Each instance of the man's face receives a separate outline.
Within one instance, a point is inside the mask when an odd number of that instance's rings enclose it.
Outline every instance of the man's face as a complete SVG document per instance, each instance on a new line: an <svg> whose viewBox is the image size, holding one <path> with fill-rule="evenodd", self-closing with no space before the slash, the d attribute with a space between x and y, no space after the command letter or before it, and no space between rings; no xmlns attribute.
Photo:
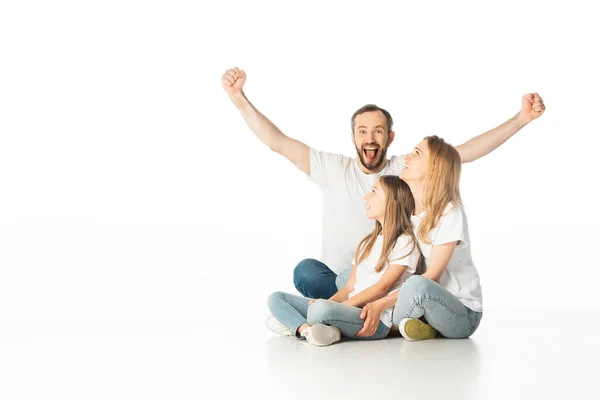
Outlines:
<svg viewBox="0 0 600 400"><path fill-rule="evenodd" d="M370 171L377 172L386 159L387 149L392 142L394 137L394 131L388 134L386 116L380 111L374 111L364 113L356 116L354 125L353 140L357 151L358 157L363 166Z"/></svg>

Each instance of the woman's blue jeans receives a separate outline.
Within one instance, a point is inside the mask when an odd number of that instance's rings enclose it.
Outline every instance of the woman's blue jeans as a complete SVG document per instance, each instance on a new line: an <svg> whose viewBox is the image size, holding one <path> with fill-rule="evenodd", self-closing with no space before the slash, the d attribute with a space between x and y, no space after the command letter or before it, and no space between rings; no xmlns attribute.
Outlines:
<svg viewBox="0 0 600 400"><path fill-rule="evenodd" d="M401 286L396 304L393 313L393 324L398 325L403 318L423 318L444 337L451 338L466 338L472 335L479 325L483 313L474 311L464 305L453 295L438 283L423 276L412 276Z"/></svg>

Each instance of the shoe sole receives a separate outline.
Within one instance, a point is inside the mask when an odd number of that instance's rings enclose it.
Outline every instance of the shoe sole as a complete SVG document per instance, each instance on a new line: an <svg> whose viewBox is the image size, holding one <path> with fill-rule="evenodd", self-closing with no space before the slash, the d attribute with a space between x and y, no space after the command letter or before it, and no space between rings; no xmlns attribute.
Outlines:
<svg viewBox="0 0 600 400"><path fill-rule="evenodd" d="M317 324L312 326L309 333L308 342L313 345L321 347L330 345L336 342L341 340L341 333L339 328L322 324ZM316 332L317 336L321 336L324 340L316 340L314 337L314 332Z"/></svg>
<svg viewBox="0 0 600 400"><path fill-rule="evenodd" d="M413 341L418 341L423 340L430 339L434 338L437 334L437 330L429 325L424 323L417 319L406 318L402 320L399 326L399 329L402 335L406 340Z"/></svg>

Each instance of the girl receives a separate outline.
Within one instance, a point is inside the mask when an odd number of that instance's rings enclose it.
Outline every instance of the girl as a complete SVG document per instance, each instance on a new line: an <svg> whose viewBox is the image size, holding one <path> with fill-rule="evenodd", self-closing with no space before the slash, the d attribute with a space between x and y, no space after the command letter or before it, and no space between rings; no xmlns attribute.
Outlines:
<svg viewBox="0 0 600 400"><path fill-rule="evenodd" d="M461 201L459 187L461 168L461 159L456 149L437 136L429 136L416 146L410 155L405 156L405 165L400 176L410 187L415 199L415 209L412 221L415 235L426 262L427 270L422 276L413 276L401 287L400 291L365 306L361 317L365 318L365 324L358 336L367 337L375 333L374 327L377 316L394 304L393 321L407 340L421 340L435 337L439 333L446 338L467 338L475 332L482 317L482 295L479 277L471 258L467 219Z"/></svg>
<svg viewBox="0 0 600 400"><path fill-rule="evenodd" d="M376 220L373 232L363 239L358 246L355 256L353 268L346 285L327 300L322 299L314 300L281 292L277 292L271 295L268 301L269 308L274 318L268 318L267 325L274 333L305 338L311 345L326 346L340 340L342 335L351 338L358 338L356 334L364 324L360 316L362 306L372 301L382 297L399 288L401 284L416 272L420 254L411 226L410 217L414 210L414 202L409 186L397 176L386 175L381 177L372 187L372 192L365 196L367 218ZM392 325L392 305L381 312L379 320L373 335L365 339L380 339L387 336Z"/></svg>

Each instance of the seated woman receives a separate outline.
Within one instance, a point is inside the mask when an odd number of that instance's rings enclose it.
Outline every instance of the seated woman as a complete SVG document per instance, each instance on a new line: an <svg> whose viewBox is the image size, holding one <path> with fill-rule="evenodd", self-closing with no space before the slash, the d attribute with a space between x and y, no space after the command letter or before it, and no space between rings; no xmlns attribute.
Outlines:
<svg viewBox="0 0 600 400"><path fill-rule="evenodd" d="M326 346L340 340L341 336L357 339L356 333L362 328L363 322L360 317L362 305L382 297L399 288L401 284L416 272L420 255L415 237L411 226L410 217L414 210L414 202L409 186L397 176L386 175L376 181L371 192L365 196L367 217L376 220L373 232L363 239L358 246L355 256L353 268L346 285L327 300L322 299L314 300L299 296L281 292L277 292L271 295L268 301L268 306L274 318L268 319L267 326L276 333L306 339L311 345ZM381 339L388 335L392 322L392 305L382 311L376 329L367 339Z"/></svg>
<svg viewBox="0 0 600 400"><path fill-rule="evenodd" d="M408 340L421 340L435 337L438 333L447 338L466 338L473 334L479 325L482 315L482 294L479 276L471 257L467 219L461 201L459 187L461 168L461 159L456 149L437 136L429 136L416 146L412 154L405 156L405 166L400 176L410 187L415 199L415 210L412 219L413 228L427 267L425 274L409 278L397 292L366 305L361 316L365 323L358 336L365 338L376 333L379 316L394 305L393 316L394 325L398 325L401 334Z"/></svg>

